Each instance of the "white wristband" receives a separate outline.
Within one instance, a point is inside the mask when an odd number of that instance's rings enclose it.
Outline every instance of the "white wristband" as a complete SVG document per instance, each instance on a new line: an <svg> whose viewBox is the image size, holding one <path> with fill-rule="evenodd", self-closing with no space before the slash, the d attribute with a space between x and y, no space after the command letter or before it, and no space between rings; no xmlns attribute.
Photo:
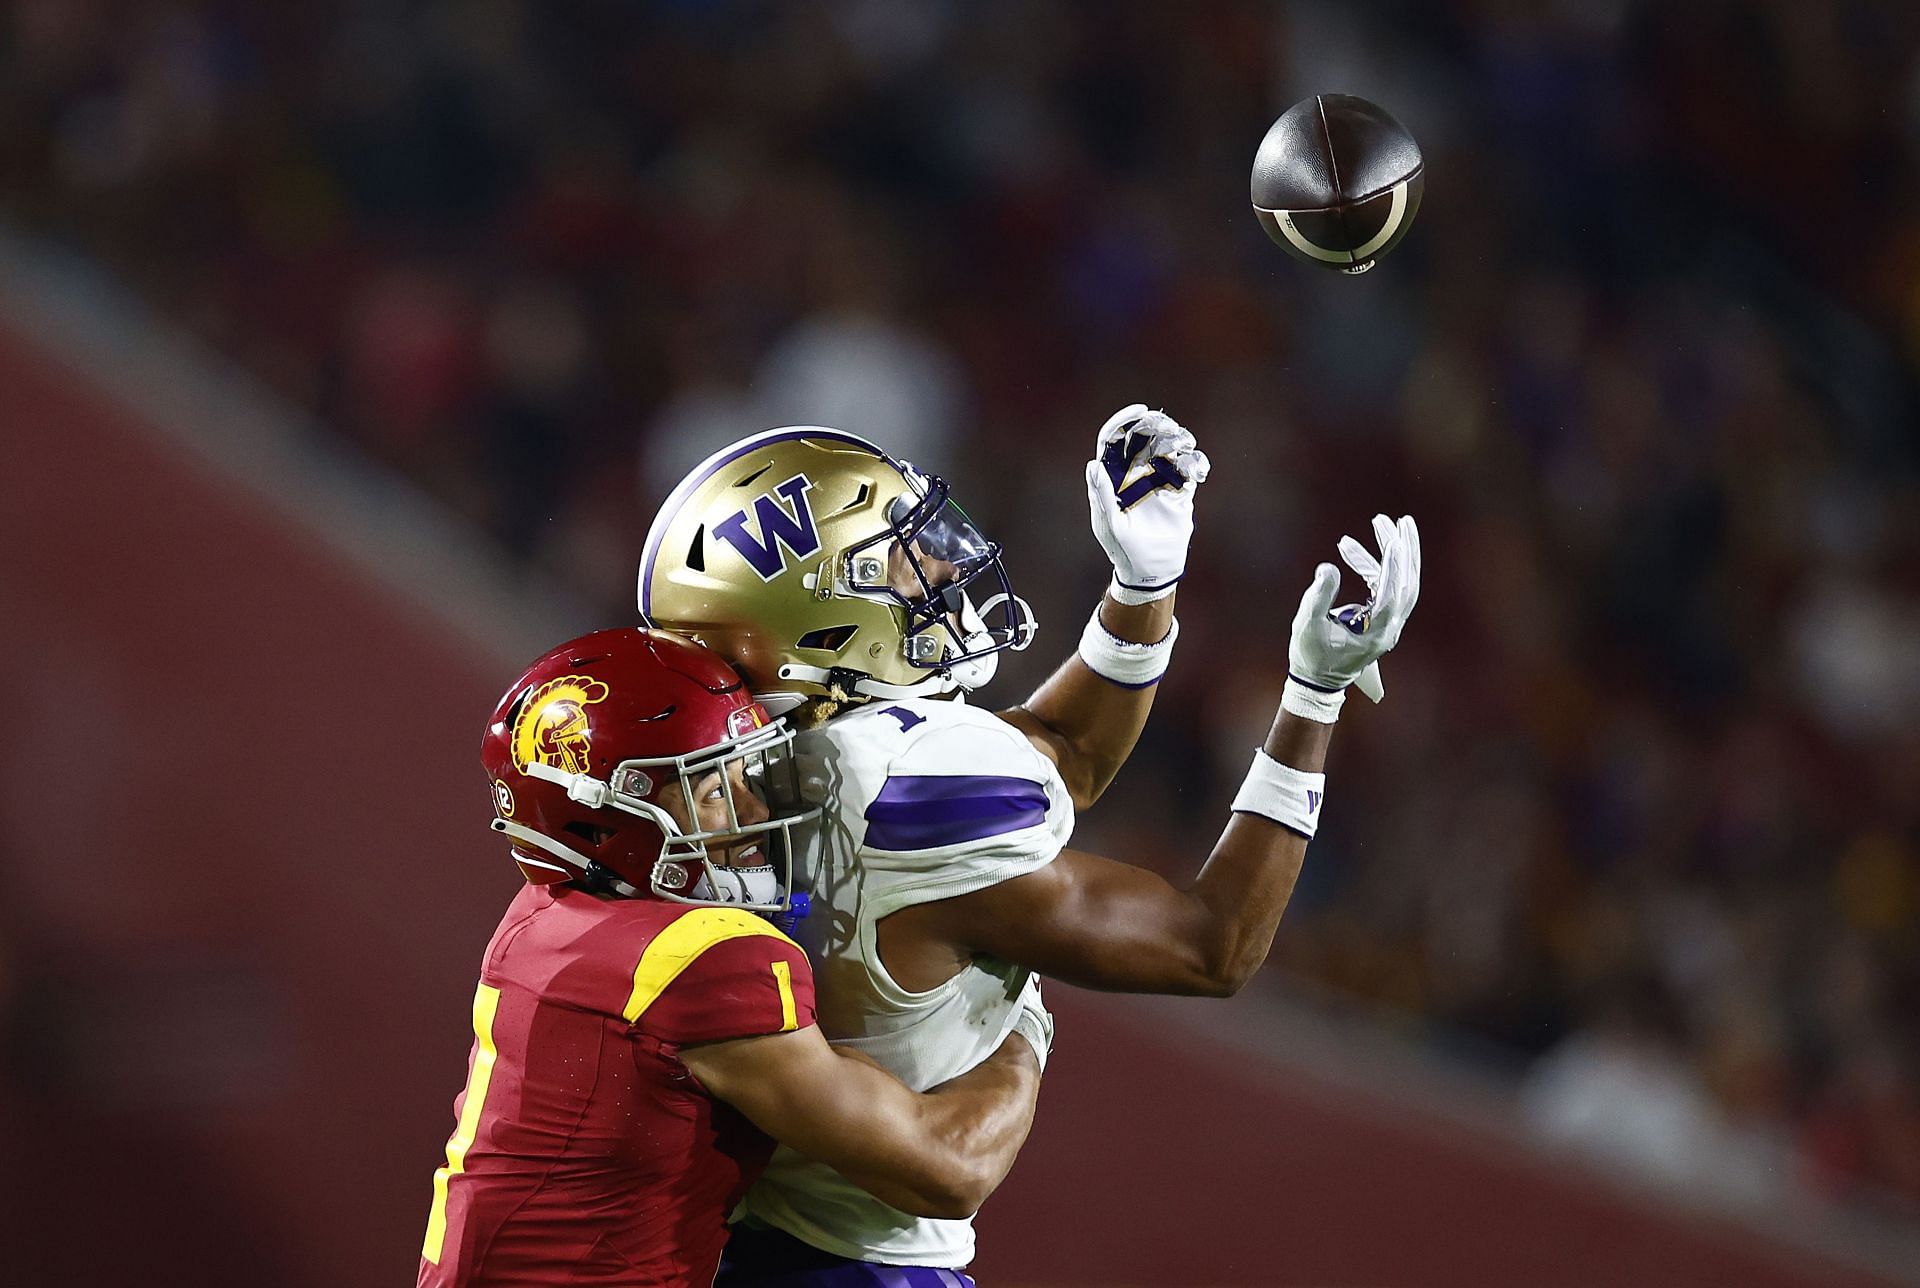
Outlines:
<svg viewBox="0 0 1920 1288"><path fill-rule="evenodd" d="M1026 1039L1033 1048L1040 1070L1044 1073L1054 1036L1054 1019L1043 1006L1022 1004L1015 1020L1014 1031Z"/></svg>
<svg viewBox="0 0 1920 1288"><path fill-rule="evenodd" d="M1324 795L1325 777L1324 773L1307 773L1282 764L1257 749L1250 770L1232 805L1233 811L1252 813L1269 819L1310 839L1314 836Z"/></svg>
<svg viewBox="0 0 1920 1288"><path fill-rule="evenodd" d="M1111 580L1106 593L1123 605L1135 606L1160 600L1172 595L1177 588L1180 577L1154 588L1136 588L1121 582L1116 574Z"/></svg>
<svg viewBox="0 0 1920 1288"><path fill-rule="evenodd" d="M1080 639L1078 654L1084 663L1100 677L1122 687L1144 688L1158 682L1167 668L1173 646L1179 632L1178 619L1173 621L1166 636L1158 642L1146 644L1123 640L1107 630L1100 621L1100 611L1097 607Z"/></svg>
<svg viewBox="0 0 1920 1288"><path fill-rule="evenodd" d="M1305 719L1328 724L1335 723L1346 696L1345 690L1329 692L1303 683L1290 675L1283 688L1281 707L1285 711Z"/></svg>

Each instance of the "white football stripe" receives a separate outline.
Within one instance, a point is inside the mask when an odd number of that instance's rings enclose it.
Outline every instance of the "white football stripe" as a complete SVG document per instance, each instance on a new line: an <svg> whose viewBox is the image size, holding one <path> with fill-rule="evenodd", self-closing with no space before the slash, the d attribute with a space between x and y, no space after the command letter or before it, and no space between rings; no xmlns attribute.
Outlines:
<svg viewBox="0 0 1920 1288"><path fill-rule="evenodd" d="M1397 184L1392 190L1392 203L1386 221L1378 234L1353 252L1355 260L1368 259L1390 240L1404 219L1408 203L1409 180Z"/></svg>
<svg viewBox="0 0 1920 1288"><path fill-rule="evenodd" d="M1306 239L1294 224L1290 213L1284 210L1255 207L1255 209L1272 216L1291 245L1307 256L1323 262L1343 265L1369 258L1390 240L1404 219L1408 203L1409 179L1393 186L1390 210L1381 231L1351 253L1328 250Z"/></svg>
<svg viewBox="0 0 1920 1288"><path fill-rule="evenodd" d="M1352 261L1346 253L1327 250L1308 240L1296 227L1289 212L1280 210L1262 210L1274 217L1279 228L1290 244L1303 254L1325 263L1345 265Z"/></svg>

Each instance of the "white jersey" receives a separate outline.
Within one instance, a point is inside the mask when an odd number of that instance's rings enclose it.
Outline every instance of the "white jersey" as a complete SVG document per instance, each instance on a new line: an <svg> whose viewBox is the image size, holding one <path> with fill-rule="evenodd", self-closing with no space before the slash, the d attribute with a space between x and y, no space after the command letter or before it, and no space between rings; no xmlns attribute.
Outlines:
<svg viewBox="0 0 1920 1288"><path fill-rule="evenodd" d="M796 935L814 962L818 1020L826 1038L866 1054L920 1092L971 1069L994 1051L1013 1029L1022 992L1039 986L1026 969L979 957L948 981L926 992L910 992L894 982L880 959L875 928L884 917L906 906L965 894L1038 869L1056 857L1073 829L1074 805L1054 766L1014 726L959 700L874 701L799 737L800 761L812 794L828 805L818 832L795 858L795 884L814 900ZM781 1147L744 1204L746 1214L836 1255L900 1265L961 1268L974 1256L972 1221L916 1218L885 1204L827 1167Z"/></svg>

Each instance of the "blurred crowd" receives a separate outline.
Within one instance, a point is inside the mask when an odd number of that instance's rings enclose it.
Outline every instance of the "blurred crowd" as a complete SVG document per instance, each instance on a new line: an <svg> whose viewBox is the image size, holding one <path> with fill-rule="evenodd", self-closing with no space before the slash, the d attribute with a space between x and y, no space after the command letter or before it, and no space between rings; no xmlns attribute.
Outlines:
<svg viewBox="0 0 1920 1288"><path fill-rule="evenodd" d="M955 481L1047 629L992 696L1008 702L1071 642L1105 575L1080 493L1080 463L1105 415L1134 399L1169 409L1212 454L1177 661L1139 754L1079 842L1181 875L1196 868L1279 692L1288 618L1313 565L1379 508L1420 518L1429 581L1376 712L1350 702L1332 757L1327 818L1273 956L1293 986L1525 1079L1522 1103L1543 1132L1674 1179L1756 1197L1823 1195L1920 1212L1920 9L1905 0L1455 0L1451 3L1065 3L1058 0L583 0L17 1L0 52L0 217L102 262L167 315L486 530L530 578L559 579L624 622L650 509L710 447L773 423L827 423L867 434ZM1301 267L1265 241L1247 210L1248 162L1273 115L1313 91L1361 93L1388 106L1426 146L1427 203L1403 248L1359 279Z"/></svg>

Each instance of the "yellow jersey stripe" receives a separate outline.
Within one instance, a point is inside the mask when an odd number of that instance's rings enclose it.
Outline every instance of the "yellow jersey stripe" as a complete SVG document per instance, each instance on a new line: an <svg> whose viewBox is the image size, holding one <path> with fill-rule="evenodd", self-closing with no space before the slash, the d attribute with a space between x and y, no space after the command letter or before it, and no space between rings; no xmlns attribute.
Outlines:
<svg viewBox="0 0 1920 1288"><path fill-rule="evenodd" d="M791 982L791 964L785 961L775 961L771 965L779 992L782 1010L782 1032L794 1030L797 1026L797 1009Z"/></svg>
<svg viewBox="0 0 1920 1288"><path fill-rule="evenodd" d="M477 1045L464 1102L454 1135L449 1140L446 1151L447 1165L434 1174L434 1195L422 1253L426 1260L437 1265L443 1249L450 1177L464 1171L465 1157L475 1138L497 1056L492 1030L501 990L481 983L477 988L473 1005L473 1026Z"/></svg>
<svg viewBox="0 0 1920 1288"><path fill-rule="evenodd" d="M622 1014L629 1024L636 1022L671 983L707 950L730 939L756 935L771 936L792 944L792 940L759 915L736 908L701 907L684 914L656 935L645 949L635 969L633 988Z"/></svg>

